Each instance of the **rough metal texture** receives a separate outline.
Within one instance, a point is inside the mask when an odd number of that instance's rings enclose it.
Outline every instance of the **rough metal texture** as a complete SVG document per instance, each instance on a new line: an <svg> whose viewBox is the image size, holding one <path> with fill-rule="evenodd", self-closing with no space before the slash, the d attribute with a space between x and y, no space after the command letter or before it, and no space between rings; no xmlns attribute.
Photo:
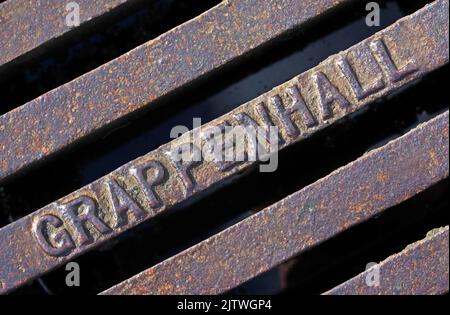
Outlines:
<svg viewBox="0 0 450 315"><path fill-rule="evenodd" d="M268 42L288 32L305 25L314 18L351 0L258 0L258 6L255 1L237 0L230 0L223 2L197 18L179 26L157 38L102 66L32 101L0 118L0 180L58 151L88 135L174 91L190 83L194 80L226 64ZM98 6L97 1L86 1L93 7ZM45 22L35 29L40 29Z"/></svg>
<svg viewBox="0 0 450 315"><path fill-rule="evenodd" d="M449 226L431 231L425 239L411 245L398 254L390 257L374 267L379 270L379 286L368 285L365 279L371 276L374 272L373 268L366 271L333 289L324 294L328 295L420 295L443 294L449 292Z"/></svg>
<svg viewBox="0 0 450 315"><path fill-rule="evenodd" d="M177 164L171 158L171 153L192 142L181 137L128 164L93 183L5 227L0 230L0 248L8 249L0 252L0 280L3 284L0 292L7 292L95 247L146 220L206 190L217 187L256 163L252 162L226 166L218 162L204 161L194 164L187 163ZM280 149L299 141L340 118L403 86L407 83L446 63L448 59L448 0L439 2L422 10L340 54L331 57L318 66L260 97L213 121L202 128L203 146L208 128L225 124L238 125L249 123L251 117L263 127L271 119L279 129L282 142ZM440 171L438 166L433 172Z"/></svg>
<svg viewBox="0 0 450 315"><path fill-rule="evenodd" d="M66 16L70 11L66 11L66 4L72 1L50 0L10 0L0 4L0 66L1 66L29 52L43 44L49 41L59 37L75 28L66 25ZM84 23L90 20L108 12L131 0L76 0L80 7L80 26Z"/></svg>
<svg viewBox="0 0 450 315"><path fill-rule="evenodd" d="M175 256L123 282L104 292L106 294L218 294L234 287L272 268L286 260L381 212L386 209L403 201L448 176L449 170L449 117L448 112L418 127L404 136L368 154L313 184L222 232Z"/></svg>

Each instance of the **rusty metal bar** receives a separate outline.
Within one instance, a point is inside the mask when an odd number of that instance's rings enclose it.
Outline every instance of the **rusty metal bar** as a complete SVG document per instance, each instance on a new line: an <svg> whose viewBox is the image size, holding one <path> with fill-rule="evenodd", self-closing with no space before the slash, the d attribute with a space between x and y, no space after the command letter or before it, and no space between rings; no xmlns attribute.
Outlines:
<svg viewBox="0 0 450 315"><path fill-rule="evenodd" d="M44 0L37 1L23 0L10 0L0 4L0 66L6 64L44 44L61 36L78 27L66 22L66 16L71 24L72 20L71 14L76 13L77 8L67 4L74 1L66 1ZM130 0L76 0L79 7L80 26L89 21L119 7Z"/></svg>
<svg viewBox="0 0 450 315"><path fill-rule="evenodd" d="M364 272L333 289L325 293L325 295L427 295L445 294L449 291L449 226L431 231L425 239L410 245L400 253L390 257ZM376 272L376 282L372 278Z"/></svg>
<svg viewBox="0 0 450 315"><path fill-rule="evenodd" d="M196 147L187 136L175 140L122 167L108 175L85 187L5 227L0 230L0 248L9 250L0 250L0 281L4 282L0 292L6 292L62 264L137 225L182 202L225 183L257 163L249 161L230 165L215 161L204 160L198 163L177 163L171 155L185 145ZM349 49L329 58L320 65L229 113L205 125L200 130L202 145L208 145L210 138L208 132L209 128L226 125L239 126L255 123L268 127L271 119L278 128L282 139L280 149L303 139L341 118L382 97L448 62L448 9L448 1L438 1ZM187 135L195 135L199 130L195 130Z"/></svg>
<svg viewBox="0 0 450 315"><path fill-rule="evenodd" d="M0 181L5 178L53 154L132 113L151 104L155 101L226 65L240 56L245 55L291 31L305 26L315 18L352 0L306 0L300 1L258 0L258 6L252 1L230 0L225 1L198 17L180 26L112 61L34 100L15 110L0 117ZM422 70L426 72L443 60L439 57L436 63L432 61L425 63ZM435 13L440 14L444 30L447 23L443 20L443 11L440 7L446 4L435 5ZM442 42L444 34L435 34L434 39ZM433 61L435 56L424 54L421 55ZM422 50L427 52L431 47L421 46ZM419 35L414 41L420 41L423 37Z"/></svg>
<svg viewBox="0 0 450 315"><path fill-rule="evenodd" d="M157 265L109 289L103 294L218 294L234 287L272 268L286 260L308 249L361 222L366 220L403 201L448 176L449 170L449 125L448 112L418 127L404 136L379 149L372 151L359 159L313 184L220 233Z"/></svg>

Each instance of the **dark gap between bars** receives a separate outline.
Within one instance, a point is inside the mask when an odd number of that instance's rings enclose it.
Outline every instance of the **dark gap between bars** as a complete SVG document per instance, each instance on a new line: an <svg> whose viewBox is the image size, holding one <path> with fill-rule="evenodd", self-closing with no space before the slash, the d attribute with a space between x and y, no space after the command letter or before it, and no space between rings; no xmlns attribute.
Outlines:
<svg viewBox="0 0 450 315"><path fill-rule="evenodd" d="M446 179L423 192L404 202L387 210L378 216L352 228L298 256L290 259L286 262L226 293L227 294L292 294L315 295L323 293L365 271L367 264L373 262L378 263L395 254L399 253L409 245L424 238L430 230L449 225L448 199L449 189L449 181Z"/></svg>
<svg viewBox="0 0 450 315"><path fill-rule="evenodd" d="M0 68L0 85L1 89L0 110L1 115L34 99L41 95L82 75L122 55L136 47L199 15L218 4L221 0L134 0L119 7L82 25L78 28L55 39L6 64Z"/></svg>
<svg viewBox="0 0 450 315"><path fill-rule="evenodd" d="M223 76L212 78L203 86L197 86L171 99L169 103L161 104L161 112L146 111L132 121L120 126L89 143L75 147L49 160L35 168L6 182L0 189L0 227L58 199L109 173L120 166L170 141L170 129L177 125L185 125L190 128L194 117L201 117L203 122L207 122L227 112L316 65L330 55L336 53L353 45L408 14L423 6L423 2L419 4L402 1L388 1L382 12L382 26L370 28L365 26L365 4L356 5L353 9L329 17L327 23L318 23L312 32L306 31L276 46L262 51L258 58L253 58L238 68L222 72Z"/></svg>
<svg viewBox="0 0 450 315"><path fill-rule="evenodd" d="M260 173L254 170L228 186L202 198L195 203L182 204L175 210L169 211L125 233L95 250L74 260L80 264L83 273L84 285L80 288L69 288L64 285L66 271L61 267L43 277L41 281L54 294L92 294L97 293L141 271L166 259L230 226L310 184L363 155L367 151L401 135L448 108L448 93L435 93L424 102L424 92L443 84L448 73L448 66L424 78L422 81L385 101L373 105L323 130L302 142L285 149L279 154L279 169L274 173ZM40 285L36 282L17 291L21 293L43 293ZM262 281L258 284L261 290L266 289L267 282Z"/></svg>

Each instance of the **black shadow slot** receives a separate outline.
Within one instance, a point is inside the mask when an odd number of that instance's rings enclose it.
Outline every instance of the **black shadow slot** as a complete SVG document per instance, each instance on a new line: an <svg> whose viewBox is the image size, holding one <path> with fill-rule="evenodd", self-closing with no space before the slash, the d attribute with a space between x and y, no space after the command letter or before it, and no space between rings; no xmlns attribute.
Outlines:
<svg viewBox="0 0 450 315"><path fill-rule="evenodd" d="M424 92L441 81L447 74L448 69L444 68L427 77L413 88L406 90L387 101L371 106L367 110L354 115L321 131L310 138L284 150L279 155L279 167L275 173L261 173L255 170L235 182L199 199L196 203L181 205L175 210L167 212L125 233L98 249L90 252L76 259L83 271L84 285L79 288L69 288L64 285L66 272L63 267L45 276L41 279L52 293L97 293L203 240L312 183L361 156L367 151L407 132L421 122L434 116L448 108L448 96L444 93L436 93L425 102L420 102L420 95L425 98ZM20 290L41 290L35 284Z"/></svg>
<svg viewBox="0 0 450 315"><path fill-rule="evenodd" d="M41 46L3 66L0 70L0 85L1 89L0 110L0 115L5 113L114 59L138 46L199 15L219 3L219 0L204 1L200 0L135 0L127 3L103 15L85 23L78 28L46 43Z"/></svg>
<svg viewBox="0 0 450 315"><path fill-rule="evenodd" d="M237 67L225 70L210 79L183 92L167 101L162 101L159 112L144 111L133 120L96 138L93 142L73 148L27 172L8 181L0 188L0 195L3 200L0 204L0 226L17 219L84 186L105 175L122 165L146 153L171 140L170 132L173 127L179 125L192 127L192 117L199 117L205 123L227 112L316 65L330 55L345 49L369 36L423 5L422 1L416 1L412 4L408 1L386 1L382 7L382 25L378 27L367 27L365 23L365 6L359 3L312 25L304 32L295 35L290 39L261 51L258 55Z"/></svg>
<svg viewBox="0 0 450 315"><path fill-rule="evenodd" d="M449 225L448 200L449 188L447 179L406 201L387 210L375 218L349 229L333 238L296 257L232 290L227 294L291 294L314 295L323 293L365 271L367 264L373 262L378 263L390 256L400 252L409 245L424 238L429 230Z"/></svg>

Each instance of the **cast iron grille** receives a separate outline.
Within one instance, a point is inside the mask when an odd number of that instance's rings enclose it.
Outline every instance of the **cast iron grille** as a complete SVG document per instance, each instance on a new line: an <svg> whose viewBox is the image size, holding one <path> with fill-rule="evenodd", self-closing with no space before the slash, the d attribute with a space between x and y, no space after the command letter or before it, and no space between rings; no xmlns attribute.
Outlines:
<svg viewBox="0 0 450 315"><path fill-rule="evenodd" d="M448 290L448 94L444 90L448 67L448 0L420 1L392 0L380 1L380 26L367 26L366 1L338 0L242 0L212 1L80 0L72 2L8 0L0 3L0 87L0 294L276 294L293 292L311 294L446 294ZM262 172L267 162L250 159L250 146L244 147L244 161L194 160L195 152L214 148L210 131L216 126L221 136L232 126L275 128L276 147L268 156L277 166L269 172ZM65 265L76 261L83 277L81 286L67 286ZM191 129L175 140L171 132L177 125ZM174 155L187 146L192 156L177 161ZM375 286L367 282L376 269L381 281ZM72 25L74 12L79 12L79 25Z"/></svg>

